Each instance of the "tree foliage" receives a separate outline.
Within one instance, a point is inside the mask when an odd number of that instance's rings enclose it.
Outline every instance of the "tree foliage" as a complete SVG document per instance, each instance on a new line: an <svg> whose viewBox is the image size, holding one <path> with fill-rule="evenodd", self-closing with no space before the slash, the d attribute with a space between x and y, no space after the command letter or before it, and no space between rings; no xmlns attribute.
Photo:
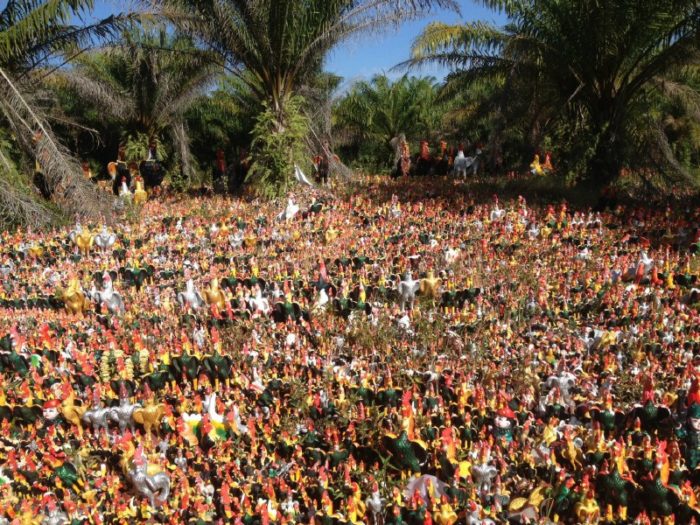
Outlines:
<svg viewBox="0 0 700 525"><path fill-rule="evenodd" d="M281 123L289 116L286 106L306 83L317 74L328 51L340 42L359 34L375 31L420 15L432 6L458 8L453 0L205 0L194 2L183 0L158 0L162 11L181 29L195 37L218 56L219 62L245 82L260 103L266 103L266 111L277 114L269 123ZM282 127L270 129L263 126L256 128L272 133L285 133ZM254 141L268 140L255 134ZM276 180L285 180L289 175L279 175Z"/></svg>
<svg viewBox="0 0 700 525"><path fill-rule="evenodd" d="M364 167L377 170L384 170L394 162L394 152L390 142L403 133L410 142L425 139L434 142L444 136L447 125L447 106L438 97L440 85L432 78L423 78L404 76L394 81L383 75L377 75L372 80L357 82L334 106L334 136L344 155L355 160Z"/></svg>
<svg viewBox="0 0 700 525"><path fill-rule="evenodd" d="M292 98L284 105L282 113L278 110L272 108L269 102L263 102L263 110L257 117L252 133L251 156L252 162L248 178L260 196L272 198L286 194L292 185L295 166L303 166L306 149L304 140L309 130L309 122L302 112L303 98L297 96Z"/></svg>
<svg viewBox="0 0 700 525"><path fill-rule="evenodd" d="M445 90L454 93L470 89L480 89L487 83L498 87L481 100L482 111L493 114L492 150L499 150L506 127L519 126L521 136L533 148L540 147L547 136L561 144L562 155L570 160L572 170L601 183L611 180L632 160L639 161L636 146L650 139L662 148L667 137L656 128L643 139L639 135L646 118L653 112L656 95L664 95L663 84L685 66L697 64L700 57L698 46L698 26L700 22L700 8L695 0L491 0L483 3L506 13L508 21L503 28L480 22L454 26L433 23L414 43L410 65L436 62L452 68ZM646 155L644 161L657 163L658 157ZM667 161L666 166L677 167L677 163Z"/></svg>
<svg viewBox="0 0 700 525"><path fill-rule="evenodd" d="M131 15L114 16L86 25L75 25L72 21L92 9L93 0L9 0L0 11L0 130L13 139L13 146L23 151L26 158L36 159L55 203L66 213L96 216L104 213L107 208L97 191L82 176L80 166L56 139L36 95L45 78L42 68L53 67L52 60L65 53L70 57L93 44L95 40L111 37L125 29L136 18ZM8 150L9 143L0 143L0 220L6 223L45 224L51 217L45 205L39 203L21 168L31 163L20 165L12 162L13 156ZM18 179L26 183L17 183Z"/></svg>
<svg viewBox="0 0 700 525"><path fill-rule="evenodd" d="M218 71L212 64L211 57L193 47L190 39L176 35L168 35L164 29L152 32L141 31L125 33L120 44L85 54L76 59L73 69L54 73L54 77L63 82L90 105L100 109L101 118L111 118L120 128L128 159L140 160L146 157L149 143L168 144L173 148L159 148L161 158L166 161L169 156L182 168L184 178L192 178L194 174L185 115L213 80Z"/></svg>

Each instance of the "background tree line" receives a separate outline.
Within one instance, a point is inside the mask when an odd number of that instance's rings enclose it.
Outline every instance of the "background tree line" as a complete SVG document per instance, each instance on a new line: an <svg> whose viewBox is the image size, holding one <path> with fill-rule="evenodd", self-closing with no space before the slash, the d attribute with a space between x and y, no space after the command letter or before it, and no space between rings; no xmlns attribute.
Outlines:
<svg viewBox="0 0 700 525"><path fill-rule="evenodd" d="M341 88L342 80L322 70L328 51L347 38L423 15L432 5L457 9L453 0L202 0L159 0L152 11L115 15L88 25L74 22L93 9L92 0L10 0L0 14L0 216L6 221L41 223L61 212L93 214L104 209L103 197L84 181L78 161L88 160L94 174L102 174L122 144L129 160L143 160L149 143L155 142L171 183L179 189L208 182L219 147L230 163L246 157L251 163L247 182L259 193L272 197L283 193L292 183L295 163L307 170L325 138L346 165L375 173L388 172L393 162L392 138L404 133L416 153L420 139L428 140L435 153L441 140L471 148L480 143L487 171L497 177L511 170L525 171L534 153L549 151L555 160L557 181L603 186L631 173L650 189L696 187L700 178L700 106L699 41L700 7L692 0L485 0L481 2L507 15L503 28L478 21L460 25L431 24L416 40L407 61L390 77L382 75ZM52 188L50 202L39 198L30 181L37 161ZM447 65L450 73L442 83L420 74L423 63Z"/></svg>

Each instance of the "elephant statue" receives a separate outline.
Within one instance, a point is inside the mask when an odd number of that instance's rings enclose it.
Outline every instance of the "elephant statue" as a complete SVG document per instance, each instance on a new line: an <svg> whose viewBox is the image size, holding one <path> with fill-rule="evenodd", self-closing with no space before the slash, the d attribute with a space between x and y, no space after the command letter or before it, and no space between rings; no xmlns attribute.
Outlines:
<svg viewBox="0 0 700 525"><path fill-rule="evenodd" d="M108 231L106 226L103 226L101 232L95 236L95 243L103 252L107 250L112 248L115 243L117 238L115 234Z"/></svg>
<svg viewBox="0 0 700 525"><path fill-rule="evenodd" d="M63 290L59 290L57 294L64 304L66 311L71 314L83 313L89 309L90 302L84 293L77 278L74 277L69 280L68 286Z"/></svg>
<svg viewBox="0 0 700 525"><path fill-rule="evenodd" d="M219 282L217 278L213 278L209 284L204 291L203 296L206 303L210 305L215 304L220 311L223 311L226 307L226 299L222 291L219 286Z"/></svg>
<svg viewBox="0 0 700 525"><path fill-rule="evenodd" d="M83 257L88 255L94 243L94 237L88 228L83 228L81 224L77 224L75 229L70 233L69 237Z"/></svg>
<svg viewBox="0 0 700 525"><path fill-rule="evenodd" d="M465 178L470 174L475 177L478 173L480 164L479 154L473 157L465 157L464 152L460 150L454 160L453 168L454 176L457 177Z"/></svg>

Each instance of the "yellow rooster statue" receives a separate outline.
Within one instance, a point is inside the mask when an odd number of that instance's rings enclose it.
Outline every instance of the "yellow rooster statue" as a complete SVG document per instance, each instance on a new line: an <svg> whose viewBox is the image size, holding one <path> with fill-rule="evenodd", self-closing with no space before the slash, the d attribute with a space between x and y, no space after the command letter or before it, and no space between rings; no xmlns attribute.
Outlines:
<svg viewBox="0 0 700 525"><path fill-rule="evenodd" d="M220 311L225 310L226 306L226 300L224 294L219 286L219 282L217 278L213 278L205 289L202 295L206 303L210 305L215 304Z"/></svg>
<svg viewBox="0 0 700 525"><path fill-rule="evenodd" d="M94 243L94 237L90 231L89 228L85 227L75 236L74 241L79 250L82 255L87 256Z"/></svg>
<svg viewBox="0 0 700 525"><path fill-rule="evenodd" d="M66 311L71 314L81 314L88 310L90 306L90 302L84 293L77 277L74 276L69 279L68 286L63 290L59 290L58 294L61 298L63 300Z"/></svg>
<svg viewBox="0 0 700 525"><path fill-rule="evenodd" d="M148 199L148 194L144 188L144 184L143 180L140 175L135 179L135 187L133 200L134 204L139 205L145 203Z"/></svg>

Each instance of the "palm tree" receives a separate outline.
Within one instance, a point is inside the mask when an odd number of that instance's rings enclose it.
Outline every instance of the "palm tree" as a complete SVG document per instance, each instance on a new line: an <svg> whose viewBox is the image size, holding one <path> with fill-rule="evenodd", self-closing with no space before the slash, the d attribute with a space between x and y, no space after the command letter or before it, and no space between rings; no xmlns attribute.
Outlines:
<svg viewBox="0 0 700 525"><path fill-rule="evenodd" d="M488 82L500 88L488 101L499 116L511 121L515 118L529 128L524 134L536 145L546 134L563 125L567 135L586 141L586 176L602 184L616 177L625 162L624 153L630 145L630 131L639 115L649 111L644 101L651 90L658 90L662 78L684 64L696 63L700 55L697 39L700 22L700 7L695 0L485 0L484 4L505 12L509 20L503 28L480 22L457 26L433 23L414 43L410 65L436 62L453 68L447 84L455 84L463 88ZM513 101L520 110L516 115L509 106Z"/></svg>
<svg viewBox="0 0 700 525"><path fill-rule="evenodd" d="M334 114L334 134L341 144L353 151L355 158L361 155L373 157L373 167L386 168L393 160L392 140L402 134L410 140L425 138L430 139L439 138L433 135L442 125L445 114L445 105L438 101L439 87L434 78L420 78L404 76L392 82L386 75L377 75L370 81L357 82L344 97L336 104Z"/></svg>
<svg viewBox="0 0 700 525"><path fill-rule="evenodd" d="M273 134L283 133L291 120L298 122L297 115L287 115L289 102L297 95L301 86L318 72L328 51L340 42L359 34L379 29L417 16L433 6L457 9L455 0L203 0L196 2L185 0L158 0L162 12L188 33L195 36L218 55L220 63L244 80L273 117L269 131ZM296 100L291 106L297 108L301 105ZM286 179L277 181L286 186ZM284 173L282 179L291 175Z"/></svg>
<svg viewBox="0 0 700 525"><path fill-rule="evenodd" d="M150 142L161 143L167 135L174 147L184 178L191 180L194 173L185 118L186 112L211 83L218 71L207 53L194 49L190 40L181 36L168 36L164 29L157 32L140 32L124 33L121 43L108 48L87 53L76 59L76 68L58 72L53 75L63 81L89 103L100 108L103 115L119 123L123 129L123 139L133 159L143 159Z"/></svg>
<svg viewBox="0 0 700 525"><path fill-rule="evenodd" d="M93 8L93 0L8 0L0 14L0 129L6 137L11 136L27 155L37 159L45 178L46 185L56 204L66 213L96 216L103 214L106 208L95 188L83 178L80 166L54 138L47 118L32 96L45 78L44 68L50 65L55 68L55 59L59 56L68 60L100 39L109 38L122 31L136 19L135 15L111 16L91 24L75 25L72 20L79 19ZM0 220L7 223L44 224L51 218L47 209L32 196L29 183L22 174L6 140L0 144Z"/></svg>

